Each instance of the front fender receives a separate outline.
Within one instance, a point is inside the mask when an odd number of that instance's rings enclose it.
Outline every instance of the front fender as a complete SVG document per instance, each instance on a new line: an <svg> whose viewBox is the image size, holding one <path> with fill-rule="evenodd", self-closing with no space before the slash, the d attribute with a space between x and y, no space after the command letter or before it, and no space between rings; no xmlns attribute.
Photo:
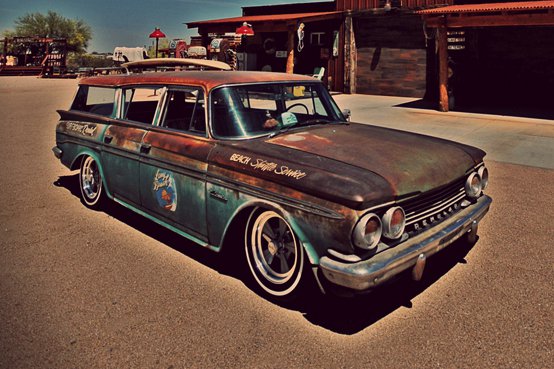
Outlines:
<svg viewBox="0 0 554 369"><path fill-rule="evenodd" d="M311 264L316 265L319 263L319 255L301 228L295 220L294 216L283 206L277 203L242 193L238 193L233 190L217 187L218 194L222 192L232 196L225 196L226 202L223 204L221 197L217 199L209 195L216 190L216 186L210 183L207 188L208 196L208 228L210 243L221 249L224 241L233 229L234 226L241 227L243 233L246 227L246 219L251 212L258 208L263 208L273 210L280 214L290 225L306 252ZM228 219L224 223L217 220ZM229 208L233 210L224 211ZM243 238L238 242L242 243ZM214 219L214 214L218 215Z"/></svg>

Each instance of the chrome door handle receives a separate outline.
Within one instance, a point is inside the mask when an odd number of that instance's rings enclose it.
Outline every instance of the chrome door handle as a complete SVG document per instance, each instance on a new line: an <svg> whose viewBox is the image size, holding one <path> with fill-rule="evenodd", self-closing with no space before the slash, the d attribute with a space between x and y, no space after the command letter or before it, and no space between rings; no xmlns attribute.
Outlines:
<svg viewBox="0 0 554 369"><path fill-rule="evenodd" d="M210 196L216 199L226 203L227 201L227 199L221 194L213 190L209 192Z"/></svg>

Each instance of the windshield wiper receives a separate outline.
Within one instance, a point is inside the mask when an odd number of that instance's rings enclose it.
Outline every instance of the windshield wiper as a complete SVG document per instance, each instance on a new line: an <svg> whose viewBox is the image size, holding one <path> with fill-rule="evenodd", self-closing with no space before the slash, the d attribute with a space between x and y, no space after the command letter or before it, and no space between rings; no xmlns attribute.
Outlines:
<svg viewBox="0 0 554 369"><path fill-rule="evenodd" d="M286 133L287 132L291 129L295 127L297 127L301 125L300 122L296 122L286 126L284 126L273 132L269 134L268 138L272 138L282 133Z"/></svg>
<svg viewBox="0 0 554 369"><path fill-rule="evenodd" d="M307 126L319 124L348 124L348 122L338 121L330 121L326 119L318 118L314 118L316 119L312 119L305 121L301 122L297 122L283 127L271 133L268 137L268 138L272 138L283 133L287 133L290 129L303 126Z"/></svg>

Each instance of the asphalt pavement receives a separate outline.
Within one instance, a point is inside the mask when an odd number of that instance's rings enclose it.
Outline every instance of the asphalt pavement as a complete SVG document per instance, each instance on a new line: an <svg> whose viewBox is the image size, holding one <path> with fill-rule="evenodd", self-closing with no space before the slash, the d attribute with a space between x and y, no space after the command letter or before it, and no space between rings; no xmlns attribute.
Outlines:
<svg viewBox="0 0 554 369"><path fill-rule="evenodd" d="M421 283L402 281L368 296L352 299L329 299L311 296L300 305L279 305L263 299L226 268L219 257L114 204L101 211L87 210L79 200L76 174L63 167L50 151L55 143L56 109L67 109L75 91L76 80L50 80L27 77L1 77L0 82L0 300L0 368L435 368L548 368L554 360L554 155L554 124L547 120L449 112L404 107L411 99L355 95L336 95L341 108L351 108L353 120L435 135L479 146L488 152L486 159L491 179L487 192L494 200L491 210L480 226L478 243L470 250L458 247L431 260Z"/></svg>

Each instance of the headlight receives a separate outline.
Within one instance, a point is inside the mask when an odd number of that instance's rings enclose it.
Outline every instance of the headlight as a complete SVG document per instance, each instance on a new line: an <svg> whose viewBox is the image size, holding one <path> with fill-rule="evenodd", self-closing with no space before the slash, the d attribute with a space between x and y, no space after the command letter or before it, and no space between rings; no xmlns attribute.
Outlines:
<svg viewBox="0 0 554 369"><path fill-rule="evenodd" d="M465 184L465 191L469 198L475 199L479 197L481 193L482 189L482 184L481 179L478 173L474 172L468 176L468 177Z"/></svg>
<svg viewBox="0 0 554 369"><path fill-rule="evenodd" d="M388 210L384 215L382 219L383 229L383 235L390 239L396 239L402 236L405 226L405 214L404 210L400 207L393 207Z"/></svg>
<svg viewBox="0 0 554 369"><path fill-rule="evenodd" d="M487 187L488 183L489 176L488 174L488 170L483 164L478 170L479 177L481 178L481 185L483 190Z"/></svg>
<svg viewBox="0 0 554 369"><path fill-rule="evenodd" d="M355 246L364 249L371 249L375 248L378 244L380 240L382 232L382 226L380 218L376 215L372 213L363 216L358 222L354 230L353 239Z"/></svg>

